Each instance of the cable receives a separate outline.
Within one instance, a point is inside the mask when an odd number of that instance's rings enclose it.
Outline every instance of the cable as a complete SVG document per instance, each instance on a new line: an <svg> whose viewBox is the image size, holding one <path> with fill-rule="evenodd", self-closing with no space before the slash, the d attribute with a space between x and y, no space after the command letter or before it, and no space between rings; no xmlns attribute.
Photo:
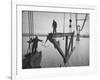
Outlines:
<svg viewBox="0 0 100 80"><path fill-rule="evenodd" d="M83 30L85 23L87 19L88 14L86 14L82 27L80 30L81 32Z"/></svg>
<svg viewBox="0 0 100 80"><path fill-rule="evenodd" d="M82 31L86 22L88 15L89 14L86 14L82 27L79 31ZM78 32L78 23L77 25L78 20L77 17L78 19L78 14L76 12L76 29Z"/></svg>
<svg viewBox="0 0 100 80"><path fill-rule="evenodd" d="M30 11L28 11L28 21L29 33L29 41L30 39ZM29 49L30 47L30 42L29 44Z"/></svg>
<svg viewBox="0 0 100 80"><path fill-rule="evenodd" d="M76 31L78 31L77 23L77 19L78 15L77 12L75 16L76 18Z"/></svg>
<svg viewBox="0 0 100 80"><path fill-rule="evenodd" d="M64 12L63 24L63 35L65 32L65 14ZM64 41L64 36L63 39Z"/></svg>
<svg viewBox="0 0 100 80"><path fill-rule="evenodd" d="M70 28L73 26L71 25L72 21L72 14L70 12L70 17L69 21L70 25L69 23L69 28Z"/></svg>
<svg viewBox="0 0 100 80"><path fill-rule="evenodd" d="M40 45L44 47L48 47L51 45L48 45L46 46L44 42L41 43L44 43Z"/></svg>

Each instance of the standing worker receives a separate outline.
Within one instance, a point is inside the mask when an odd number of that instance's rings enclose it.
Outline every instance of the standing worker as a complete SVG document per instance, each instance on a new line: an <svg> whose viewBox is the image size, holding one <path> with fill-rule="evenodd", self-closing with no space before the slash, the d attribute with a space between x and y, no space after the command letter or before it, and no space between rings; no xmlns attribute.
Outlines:
<svg viewBox="0 0 100 80"><path fill-rule="evenodd" d="M56 33L57 23L54 19L52 24L53 30L53 34Z"/></svg>
<svg viewBox="0 0 100 80"><path fill-rule="evenodd" d="M42 42L42 40L38 39L37 35L36 37L32 39L33 44L32 47L32 53L36 52L34 53L36 53L38 45L38 41Z"/></svg>

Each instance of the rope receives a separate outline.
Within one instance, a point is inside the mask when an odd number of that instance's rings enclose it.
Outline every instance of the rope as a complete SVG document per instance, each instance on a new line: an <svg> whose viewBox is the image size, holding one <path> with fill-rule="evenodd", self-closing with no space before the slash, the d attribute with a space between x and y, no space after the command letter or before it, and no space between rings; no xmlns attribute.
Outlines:
<svg viewBox="0 0 100 80"><path fill-rule="evenodd" d="M70 13L69 25L69 28L72 28L72 14Z"/></svg>
<svg viewBox="0 0 100 80"><path fill-rule="evenodd" d="M28 13L28 21L29 33L29 41L30 39L30 10ZM29 49L30 47L30 42L29 44Z"/></svg>
<svg viewBox="0 0 100 80"><path fill-rule="evenodd" d="M42 42L41 46L45 47L49 47L50 45L45 46L47 45L43 42Z"/></svg>
<svg viewBox="0 0 100 80"><path fill-rule="evenodd" d="M28 21L29 33L29 40L30 42L30 37L31 38L30 34L32 34L32 30L33 22L33 12L32 11L28 11ZM27 54L29 49L30 51L30 45L31 47L30 43L29 41L29 43L29 44L27 52Z"/></svg>
<svg viewBox="0 0 100 80"><path fill-rule="evenodd" d="M63 24L63 35L65 32L65 14L64 12ZM64 36L63 39L64 41Z"/></svg>
<svg viewBox="0 0 100 80"><path fill-rule="evenodd" d="M31 33L32 35L32 31L33 21L33 12L31 10L30 20L31 24L30 29L31 29ZM32 37L32 36L31 35L31 37Z"/></svg>
<svg viewBox="0 0 100 80"><path fill-rule="evenodd" d="M72 19L72 13L70 13L70 19Z"/></svg>
<svg viewBox="0 0 100 80"><path fill-rule="evenodd" d="M30 24L29 17L30 19L29 15L30 13L28 11L28 21L29 33L30 34ZM30 35L29 36L30 39Z"/></svg>
<svg viewBox="0 0 100 80"><path fill-rule="evenodd" d="M32 22L33 30L32 28L33 31L33 35L34 33L34 14L33 12L32 18Z"/></svg>
<svg viewBox="0 0 100 80"><path fill-rule="evenodd" d="M76 12L76 29L78 32L77 22L77 18L78 16Z"/></svg>
<svg viewBox="0 0 100 80"><path fill-rule="evenodd" d="M86 14L82 27L80 30L81 32L83 30L85 23L87 19L88 14Z"/></svg>
<svg viewBox="0 0 100 80"><path fill-rule="evenodd" d="M82 27L79 31L82 31L86 22L88 14L86 14ZM77 22L77 18L78 16L76 12L76 29L78 32Z"/></svg>

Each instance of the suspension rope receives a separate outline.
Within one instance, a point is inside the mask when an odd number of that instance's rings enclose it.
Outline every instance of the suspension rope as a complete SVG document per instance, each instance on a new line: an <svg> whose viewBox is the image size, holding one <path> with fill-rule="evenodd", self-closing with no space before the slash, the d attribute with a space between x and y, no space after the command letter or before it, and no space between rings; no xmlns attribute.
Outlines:
<svg viewBox="0 0 100 80"><path fill-rule="evenodd" d="M34 35L34 14L32 11L32 29L33 31L32 31Z"/></svg>
<svg viewBox="0 0 100 80"><path fill-rule="evenodd" d="M85 17L82 27L80 30L81 31L82 31L86 22L88 14L86 14Z"/></svg>
<svg viewBox="0 0 100 80"><path fill-rule="evenodd" d="M29 40L30 38L30 12L28 12L28 21L29 33Z"/></svg>
<svg viewBox="0 0 100 80"><path fill-rule="evenodd" d="M73 27L72 26L71 22L72 24L72 14L70 12L70 17L69 21L70 25L69 23L69 28Z"/></svg>
<svg viewBox="0 0 100 80"><path fill-rule="evenodd" d="M79 31L82 31L86 22L88 15L87 13L85 16L85 17L82 27ZM77 25L78 19L78 14L76 12L76 29L78 32L78 23Z"/></svg>
<svg viewBox="0 0 100 80"><path fill-rule="evenodd" d="M33 24L32 26L33 22L33 12L32 11L28 11L28 21L29 33L29 43L27 44L29 44L27 52L28 54L28 49L30 53L30 46L31 46L30 42L30 38L33 38L30 36L32 33L32 28Z"/></svg>
<svg viewBox="0 0 100 80"><path fill-rule="evenodd" d="M76 31L78 31L77 23L77 19L78 15L77 12L75 16L76 16Z"/></svg>
<svg viewBox="0 0 100 80"><path fill-rule="evenodd" d="M70 19L72 19L72 13L70 13Z"/></svg>
<svg viewBox="0 0 100 80"><path fill-rule="evenodd" d="M29 44L28 42L29 46L28 44L27 55L30 51L30 11L28 11L28 23L29 33L28 31L29 35Z"/></svg>
<svg viewBox="0 0 100 80"><path fill-rule="evenodd" d="M30 18L31 27L30 25L31 32L30 32L32 35L32 31L33 21L33 12L31 10L30 14L31 12ZM31 35L31 37L32 37L32 36Z"/></svg>
<svg viewBox="0 0 100 80"><path fill-rule="evenodd" d="M30 39L30 11L28 11L28 21L29 33L29 41ZM29 50L30 48L30 42L29 44Z"/></svg>
<svg viewBox="0 0 100 80"><path fill-rule="evenodd" d="M46 45L45 41L44 43L43 41L42 44L39 44L42 46L46 48L46 47L50 47L50 45Z"/></svg>
<svg viewBox="0 0 100 80"><path fill-rule="evenodd" d="M63 35L65 32L65 14L64 12L63 23ZM63 39L64 41L64 36Z"/></svg>

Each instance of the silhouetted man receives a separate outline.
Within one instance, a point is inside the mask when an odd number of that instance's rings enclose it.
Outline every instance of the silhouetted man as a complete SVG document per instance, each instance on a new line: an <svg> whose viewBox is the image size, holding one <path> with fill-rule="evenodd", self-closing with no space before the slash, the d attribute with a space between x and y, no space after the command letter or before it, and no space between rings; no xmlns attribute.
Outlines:
<svg viewBox="0 0 100 80"><path fill-rule="evenodd" d="M38 39L37 35L36 37L32 39L33 44L32 47L32 53L36 52L37 50L38 45L38 41L42 42L42 40Z"/></svg>
<svg viewBox="0 0 100 80"><path fill-rule="evenodd" d="M52 24L53 30L53 34L56 33L57 23L54 19Z"/></svg>

